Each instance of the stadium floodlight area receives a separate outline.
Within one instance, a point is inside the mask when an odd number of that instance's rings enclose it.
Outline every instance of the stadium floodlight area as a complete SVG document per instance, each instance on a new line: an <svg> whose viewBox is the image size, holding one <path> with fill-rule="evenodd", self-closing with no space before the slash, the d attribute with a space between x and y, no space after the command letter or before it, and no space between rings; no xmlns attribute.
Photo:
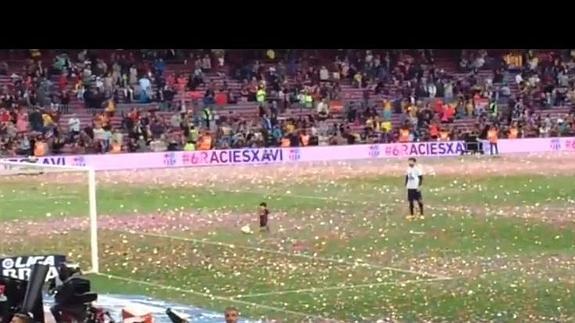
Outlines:
<svg viewBox="0 0 575 323"><path fill-rule="evenodd" d="M44 215L51 216L60 211L60 215L83 216L89 213L90 241L89 245L90 253L90 264L89 273L99 273L98 240L98 219L96 199L96 173L94 169L89 167L45 164L37 162L32 158L21 161L0 161L0 181L4 183L0 187L0 204L6 206L0 213L0 222L10 219L17 220L19 215L26 219L33 219ZM68 250L51 250L43 252L58 252L66 255ZM22 213L13 214L16 209ZM67 219L58 219L65 223ZM17 252L27 252L25 249ZM4 253L1 249L0 254Z"/></svg>

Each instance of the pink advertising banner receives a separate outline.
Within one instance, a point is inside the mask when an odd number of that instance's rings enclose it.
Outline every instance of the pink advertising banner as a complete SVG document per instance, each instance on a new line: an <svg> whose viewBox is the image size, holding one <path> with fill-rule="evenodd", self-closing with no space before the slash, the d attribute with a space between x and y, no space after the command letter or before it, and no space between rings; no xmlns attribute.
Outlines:
<svg viewBox="0 0 575 323"><path fill-rule="evenodd" d="M436 157L453 156L461 155L465 149L465 144L460 141L432 142L337 146L327 146L296 148L272 148L250 149L220 150L185 152L137 153L125 154L49 156L39 158L35 163L42 164L69 166L87 166L99 170L119 170L161 168L190 167L228 165L254 165L326 161L373 159L416 157L432 156ZM575 152L575 137L559 138L501 139L498 144L500 154L516 153ZM21 162L30 162L25 158L10 158L2 160ZM484 148L488 150L487 143Z"/></svg>

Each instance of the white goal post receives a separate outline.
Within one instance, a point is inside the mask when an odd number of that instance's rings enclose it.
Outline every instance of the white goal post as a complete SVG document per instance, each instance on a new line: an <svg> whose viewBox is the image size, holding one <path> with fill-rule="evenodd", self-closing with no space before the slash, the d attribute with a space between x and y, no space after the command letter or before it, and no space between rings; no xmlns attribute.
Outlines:
<svg viewBox="0 0 575 323"><path fill-rule="evenodd" d="M46 172L53 173L76 171L77 172L85 172L88 176L88 198L90 222L90 257L91 267L86 273L99 273L98 233L97 219L96 188L96 174L94 168L79 166L74 166L56 165L39 163L35 163L33 159L18 162L14 161L6 161L0 159L0 182L4 176L28 176L41 175Z"/></svg>

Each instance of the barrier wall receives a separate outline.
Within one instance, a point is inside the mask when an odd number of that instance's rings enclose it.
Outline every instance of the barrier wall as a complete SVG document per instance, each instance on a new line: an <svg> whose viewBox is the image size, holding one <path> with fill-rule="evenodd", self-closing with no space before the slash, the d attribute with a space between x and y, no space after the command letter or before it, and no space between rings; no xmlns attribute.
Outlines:
<svg viewBox="0 0 575 323"><path fill-rule="evenodd" d="M460 155L464 149L464 143L460 141L443 142L400 143L386 144L337 146L328 146L297 148L271 148L183 152L141 153L94 155L73 155L40 157L36 163L53 165L86 166L92 167L97 170L112 170L164 168L228 165L242 165L275 164L314 161L326 161L351 160L429 156L439 157ZM575 152L575 137L555 138L501 139L498 143L500 154L554 152L568 151ZM26 162L25 158L4 159L19 162ZM484 149L488 149L488 145L484 145Z"/></svg>

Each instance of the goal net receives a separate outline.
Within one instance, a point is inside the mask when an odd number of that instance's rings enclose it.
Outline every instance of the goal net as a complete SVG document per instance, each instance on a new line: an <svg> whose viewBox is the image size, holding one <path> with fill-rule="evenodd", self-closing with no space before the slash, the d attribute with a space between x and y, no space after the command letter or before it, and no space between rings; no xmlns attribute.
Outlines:
<svg viewBox="0 0 575 323"><path fill-rule="evenodd" d="M0 160L0 275L26 279L33 264L39 262L56 266L63 261L79 263L85 272L99 272L95 173L93 169L86 167L44 164L34 159L27 159L16 162ZM54 275L56 269L50 269L49 278Z"/></svg>

